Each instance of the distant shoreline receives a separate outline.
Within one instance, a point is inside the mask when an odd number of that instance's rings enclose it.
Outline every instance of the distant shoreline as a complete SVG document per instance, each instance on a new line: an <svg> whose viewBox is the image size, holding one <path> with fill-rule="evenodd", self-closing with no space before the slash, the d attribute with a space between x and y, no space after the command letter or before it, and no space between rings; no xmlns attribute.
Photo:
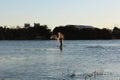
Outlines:
<svg viewBox="0 0 120 80"><path fill-rule="evenodd" d="M40 23L34 23L34 26L30 26L30 24L24 24L24 26L25 27L21 28L18 26L15 28L9 28L5 26L0 26L0 40L50 40L50 36L52 35L56 35L59 31L60 32L65 35L65 40L107 40L120 39L120 29L118 27L114 27L114 29L113 30L105 28L101 29L91 26L79 25L73 25L59 26L54 28L52 32L47 26L48 25L40 25Z"/></svg>
<svg viewBox="0 0 120 80"><path fill-rule="evenodd" d="M92 40L87 39L89 40L63 40L66 41L95 41L93 40L97 41L101 40L99 41L104 41L105 40L105 41L109 40L107 41L112 40L120 40L120 39L90 39ZM55 41L57 40L52 40L48 39L50 40L0 40L1 41Z"/></svg>

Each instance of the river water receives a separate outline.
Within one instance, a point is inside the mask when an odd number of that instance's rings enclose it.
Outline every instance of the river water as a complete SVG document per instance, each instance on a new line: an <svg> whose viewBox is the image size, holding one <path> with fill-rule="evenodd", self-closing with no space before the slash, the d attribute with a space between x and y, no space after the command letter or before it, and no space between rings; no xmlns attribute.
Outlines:
<svg viewBox="0 0 120 80"><path fill-rule="evenodd" d="M0 41L0 80L120 80L120 40L65 40L63 46L63 50L61 51L60 52L59 45L55 40L40 40L34 41L35 40L26 41L28 40L24 41Z"/></svg>

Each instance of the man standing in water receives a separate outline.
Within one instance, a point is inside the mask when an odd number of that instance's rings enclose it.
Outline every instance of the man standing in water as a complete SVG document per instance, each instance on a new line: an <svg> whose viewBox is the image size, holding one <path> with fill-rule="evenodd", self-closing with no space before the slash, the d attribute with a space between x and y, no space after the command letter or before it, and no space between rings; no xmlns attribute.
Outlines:
<svg viewBox="0 0 120 80"><path fill-rule="evenodd" d="M53 35L49 38L52 39L56 39L60 44L59 49L60 47L61 52L62 50L63 42L64 38L64 35L60 32L59 31L57 35Z"/></svg>
<svg viewBox="0 0 120 80"><path fill-rule="evenodd" d="M58 38L57 39L60 44L60 47L59 45L61 52L62 50L63 43L64 37L64 35L60 32L58 32Z"/></svg>

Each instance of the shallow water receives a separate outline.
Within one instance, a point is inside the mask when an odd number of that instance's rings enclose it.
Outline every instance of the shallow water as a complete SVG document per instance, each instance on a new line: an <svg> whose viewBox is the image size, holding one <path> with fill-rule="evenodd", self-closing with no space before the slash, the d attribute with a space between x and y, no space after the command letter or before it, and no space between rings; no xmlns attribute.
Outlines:
<svg viewBox="0 0 120 80"><path fill-rule="evenodd" d="M63 50L64 51L59 51L59 46L57 42L53 40L39 41L0 41L0 80L119 80L120 78L120 41L118 40L76 40L64 41Z"/></svg>

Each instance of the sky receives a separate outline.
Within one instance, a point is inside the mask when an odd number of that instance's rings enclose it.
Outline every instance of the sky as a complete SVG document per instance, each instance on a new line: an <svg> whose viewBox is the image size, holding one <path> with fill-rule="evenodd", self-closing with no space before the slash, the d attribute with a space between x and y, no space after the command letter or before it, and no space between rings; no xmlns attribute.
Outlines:
<svg viewBox="0 0 120 80"><path fill-rule="evenodd" d="M24 26L24 23L30 23L32 26L36 21L36 23L40 23L42 25L46 25L51 29L55 28L57 26L62 26L71 24L74 25L89 25L100 28L112 28L115 26L119 26L120 24L120 0L0 0L0 25L2 26L6 25L7 26L13 27L11 26Z"/></svg>

